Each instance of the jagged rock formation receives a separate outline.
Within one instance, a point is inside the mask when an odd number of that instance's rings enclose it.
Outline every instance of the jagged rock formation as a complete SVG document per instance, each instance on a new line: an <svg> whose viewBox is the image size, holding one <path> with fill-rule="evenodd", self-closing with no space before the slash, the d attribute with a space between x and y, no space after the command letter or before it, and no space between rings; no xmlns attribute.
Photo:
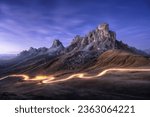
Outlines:
<svg viewBox="0 0 150 117"><path fill-rule="evenodd" d="M107 23L103 23L105 24L100 25L96 28L97 29L90 32L89 33L89 34L84 37L81 37L78 35L74 38L71 44L67 49L67 51L97 51L101 53L105 51L110 49L114 49L115 47L116 33L110 30L109 29L109 25Z"/></svg>
<svg viewBox="0 0 150 117"><path fill-rule="evenodd" d="M5 69L1 67L1 72L0 74L9 74L18 72L21 73L33 74L42 73L42 74L49 73L57 72L61 70L80 70L92 66L99 57L100 56L106 51L111 50L119 50L128 52L133 54L146 55L143 51L137 49L129 46L120 41L116 40L116 33L112 31L109 29L109 25L106 23L102 23L104 24L99 25L96 29L88 33L88 34L83 37L77 35L73 40L69 46L65 48L62 43L58 40L55 40L50 48L44 48L46 47L36 49L31 47L29 50L26 50L20 53L17 58L10 62L9 64L5 65ZM115 59L116 63L118 58ZM111 57L109 56L105 56L109 58Z"/></svg>
<svg viewBox="0 0 150 117"><path fill-rule="evenodd" d="M48 48L44 47L36 49L36 48L31 47L29 50L22 51L18 56L23 58L26 57L31 57L45 53L48 51Z"/></svg>
<svg viewBox="0 0 150 117"><path fill-rule="evenodd" d="M118 41L116 38L116 34L115 32L110 30L109 28L109 24L105 23L99 25L96 29L90 32L86 35L84 37L78 36L80 35L75 36L75 37L69 46L65 48L62 43L58 40L54 40L54 41L51 47L49 48L45 48L45 47L37 49L31 47L28 51L24 51L19 54L22 56L28 57L31 56L35 56L43 54L47 54L51 56L57 56L63 53L64 54L70 53L74 54L79 51L93 52L94 51L97 53L101 54L106 51L108 50L115 49L122 49L122 50L131 52L143 55L147 55L146 53L133 47L128 46L128 45L123 43L122 41Z"/></svg>
<svg viewBox="0 0 150 117"><path fill-rule="evenodd" d="M69 46L65 48L62 43L58 40L54 40L52 46L49 48L44 48L46 47L36 49L31 47L27 52L26 50L20 53L18 57L20 60L20 58L26 61L25 59L30 60L34 58L38 59L43 57L38 57L41 56L50 56L47 58L53 59L55 57L63 55L68 57L62 57L65 58L64 61L66 68L74 69L79 68L81 68L79 67L87 62L89 62L94 61L98 56L100 54L110 49L114 49L115 47L116 36L115 32L109 30L109 25L105 23L101 24L103 25L100 25L94 30L90 32L89 33L89 34L84 37L81 37L78 35L74 38L70 46Z"/></svg>
<svg viewBox="0 0 150 117"><path fill-rule="evenodd" d="M62 52L63 52L65 48L62 43L58 40L54 40L52 46L50 48L42 47L37 49L32 47L28 50L22 51L19 55L19 57L24 57L22 58L27 57L31 57L35 56L42 55L46 54L54 56L54 55L58 55Z"/></svg>
<svg viewBox="0 0 150 117"><path fill-rule="evenodd" d="M63 43L62 45L62 41L61 43L57 38L56 40L54 40L52 45L51 48L55 48L60 47L64 48Z"/></svg>
<svg viewBox="0 0 150 117"><path fill-rule="evenodd" d="M62 43L63 42L61 42L58 40L54 40L52 45L49 49L48 52L49 55L58 55L62 53L64 53L62 52L66 49L65 48Z"/></svg>

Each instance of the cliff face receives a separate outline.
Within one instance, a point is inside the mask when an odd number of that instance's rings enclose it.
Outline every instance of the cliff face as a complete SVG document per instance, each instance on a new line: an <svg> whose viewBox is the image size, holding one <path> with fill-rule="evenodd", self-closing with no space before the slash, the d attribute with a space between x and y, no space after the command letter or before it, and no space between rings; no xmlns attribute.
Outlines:
<svg viewBox="0 0 150 117"><path fill-rule="evenodd" d="M96 29L90 32L84 37L76 36L73 40L71 44L67 49L67 51L97 51L101 53L105 51L110 49L114 49L115 47L116 33L110 30L109 29L109 25L105 23L100 25L96 28Z"/></svg>

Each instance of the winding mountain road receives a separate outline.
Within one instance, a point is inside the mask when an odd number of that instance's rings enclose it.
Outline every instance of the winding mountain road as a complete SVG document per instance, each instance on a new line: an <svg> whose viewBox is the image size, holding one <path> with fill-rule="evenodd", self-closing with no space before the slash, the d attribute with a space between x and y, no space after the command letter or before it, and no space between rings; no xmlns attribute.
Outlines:
<svg viewBox="0 0 150 117"><path fill-rule="evenodd" d="M97 78L105 75L109 72L150 72L150 69L141 69L137 68L139 69L132 68L126 69L128 68L109 68L111 69L106 69L102 71L96 75L90 75L87 73L80 73L74 74L62 79L58 79L58 78L52 75L46 76L38 76L31 78L27 75L23 74L18 74L10 75L0 78L0 81L4 80L10 77L19 77L23 79L25 81L40 81L42 83L55 83L62 82L77 78L84 79L88 79Z"/></svg>

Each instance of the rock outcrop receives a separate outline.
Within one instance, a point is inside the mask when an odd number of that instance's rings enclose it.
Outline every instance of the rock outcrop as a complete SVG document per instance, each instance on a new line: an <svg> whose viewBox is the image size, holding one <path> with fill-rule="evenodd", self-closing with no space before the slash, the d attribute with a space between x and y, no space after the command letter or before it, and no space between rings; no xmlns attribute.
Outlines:
<svg viewBox="0 0 150 117"><path fill-rule="evenodd" d="M58 40L54 40L52 46L49 48L48 53L48 54L52 56L56 56L64 52L65 48L62 43L63 42L61 42Z"/></svg>
<svg viewBox="0 0 150 117"><path fill-rule="evenodd" d="M95 29L97 30L94 30L88 33L89 34L84 37L81 37L78 35L74 38L71 44L67 49L67 51L97 51L101 53L110 49L114 49L115 47L116 36L115 32L114 32L110 30L109 29L109 25L106 23L104 23L100 25Z"/></svg>
<svg viewBox="0 0 150 117"><path fill-rule="evenodd" d="M54 40L52 45L51 48L55 48L59 47L64 48L63 43L62 45L62 41L61 43L57 38L56 40Z"/></svg>
<svg viewBox="0 0 150 117"><path fill-rule="evenodd" d="M34 56L49 54L47 55L54 56L59 55L61 53L65 50L65 48L62 43L58 40L54 40L52 46L50 48L42 47L37 49L32 47L28 50L22 51L19 55L19 57L25 58L26 57L36 57Z"/></svg>

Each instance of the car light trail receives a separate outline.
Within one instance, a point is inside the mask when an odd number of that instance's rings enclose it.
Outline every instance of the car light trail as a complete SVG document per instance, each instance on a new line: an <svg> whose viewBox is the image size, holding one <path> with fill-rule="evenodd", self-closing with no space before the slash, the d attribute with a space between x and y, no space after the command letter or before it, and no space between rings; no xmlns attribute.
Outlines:
<svg viewBox="0 0 150 117"><path fill-rule="evenodd" d="M0 80L1 81L8 78L9 77L19 77L23 79L25 81L40 81L42 83L55 83L62 82L77 78L82 79L88 79L97 78L105 75L109 72L114 72L112 71L117 72L150 72L150 69L141 69L129 68L131 69L123 68L112 68L104 70L96 75L90 75L86 73L80 73L74 74L62 79L58 79L57 77L51 75L49 76L42 76L42 75L34 77L35 78L31 78L27 75L21 74L16 75L18 74L14 75L9 75L2 78Z"/></svg>

